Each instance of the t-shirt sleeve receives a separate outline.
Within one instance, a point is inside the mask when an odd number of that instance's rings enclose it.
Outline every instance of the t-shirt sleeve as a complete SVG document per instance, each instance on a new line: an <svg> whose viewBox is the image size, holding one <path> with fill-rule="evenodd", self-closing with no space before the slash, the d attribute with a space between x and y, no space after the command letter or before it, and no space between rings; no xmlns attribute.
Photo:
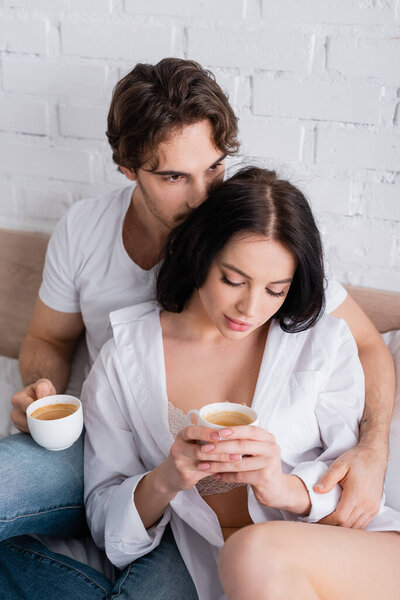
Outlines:
<svg viewBox="0 0 400 600"><path fill-rule="evenodd" d="M347 292L345 288L333 277L329 267L326 263L326 283L325 290L326 306L325 311L329 314L335 310L343 303L347 296Z"/></svg>
<svg viewBox="0 0 400 600"><path fill-rule="evenodd" d="M55 310L70 313L80 312L79 294L75 284L76 276L73 259L74 247L73 240L71 240L70 230L73 229L70 224L70 210L58 223L50 239L47 250L42 281L39 291L39 297L46 305Z"/></svg>

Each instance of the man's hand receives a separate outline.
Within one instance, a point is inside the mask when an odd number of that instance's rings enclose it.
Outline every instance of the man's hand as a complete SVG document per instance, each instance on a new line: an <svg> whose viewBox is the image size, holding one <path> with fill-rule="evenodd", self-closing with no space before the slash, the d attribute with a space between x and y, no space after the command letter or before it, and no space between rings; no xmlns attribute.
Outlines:
<svg viewBox="0 0 400 600"><path fill-rule="evenodd" d="M53 395L57 393L55 388L51 381L47 379L39 379L39 380L28 386L21 391L17 393L12 397L11 402L13 407L10 416L15 426L19 431L28 433L29 431L27 422L26 411L27 407L34 401L45 396Z"/></svg>
<svg viewBox="0 0 400 600"><path fill-rule="evenodd" d="M330 492L338 482L343 489L342 495L335 511L319 522L323 524L343 526L358 529L364 529L379 511L383 490L384 480L387 463L387 454L383 447L381 453L374 449L359 445L346 452L333 462L328 471L314 487L314 491L321 494Z"/></svg>

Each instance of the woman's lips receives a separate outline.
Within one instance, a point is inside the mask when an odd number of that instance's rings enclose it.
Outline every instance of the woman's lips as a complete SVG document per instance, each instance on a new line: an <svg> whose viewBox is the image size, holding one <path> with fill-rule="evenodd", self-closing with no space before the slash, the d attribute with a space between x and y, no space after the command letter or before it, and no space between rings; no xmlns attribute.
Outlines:
<svg viewBox="0 0 400 600"><path fill-rule="evenodd" d="M225 320L227 324L232 330L241 332L246 331L252 327L252 324L241 321L234 319L232 319L224 315Z"/></svg>

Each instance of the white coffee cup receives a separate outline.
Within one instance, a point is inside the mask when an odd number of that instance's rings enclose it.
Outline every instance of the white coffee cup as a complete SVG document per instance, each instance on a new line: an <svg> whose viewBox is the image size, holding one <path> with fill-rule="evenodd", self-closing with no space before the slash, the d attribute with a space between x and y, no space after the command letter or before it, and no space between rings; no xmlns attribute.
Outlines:
<svg viewBox="0 0 400 600"><path fill-rule="evenodd" d="M82 406L80 400L72 396L60 394L42 398L31 403L28 407L26 411L29 430L34 440L41 446L49 450L56 451L63 450L71 446L79 437L83 428L83 415ZM57 404L72 404L78 408L72 413L64 417L47 420L36 418L32 416L35 411L43 407Z"/></svg>
<svg viewBox="0 0 400 600"><path fill-rule="evenodd" d="M249 420L248 425L258 425L258 416L256 412L248 406L229 402L221 402L217 403L214 403L203 406L200 410L194 409L190 410L187 414L188 422L192 425L191 415L197 415L197 425L218 430L224 429L234 425L218 425L207 420L208 417L216 415L219 413L238 413L247 416Z"/></svg>

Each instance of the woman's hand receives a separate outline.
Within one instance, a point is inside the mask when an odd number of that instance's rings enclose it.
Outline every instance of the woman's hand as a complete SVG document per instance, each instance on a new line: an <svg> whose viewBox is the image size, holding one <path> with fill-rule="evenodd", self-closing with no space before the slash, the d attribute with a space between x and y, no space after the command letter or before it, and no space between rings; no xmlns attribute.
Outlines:
<svg viewBox="0 0 400 600"><path fill-rule="evenodd" d="M195 485L203 478L224 469L226 464L230 466L240 461L240 454L231 456L227 453L219 450L218 445L220 438L219 433L210 428L192 425L179 432L174 443L171 447L169 457L156 469L163 484L163 489L173 494L183 490L189 489Z"/></svg>
<svg viewBox="0 0 400 600"><path fill-rule="evenodd" d="M297 514L308 514L311 506L309 495L305 486L299 478L295 476L283 474L281 465L280 448L272 434L257 426L240 426L212 432L209 436L213 446L211 450L211 444L202 447L197 456L199 460L197 467L207 475L214 474L215 479L228 483L240 483L251 485L257 501L268 507L291 511ZM207 460L203 463L200 459L207 453ZM186 435L191 435L188 427Z"/></svg>

